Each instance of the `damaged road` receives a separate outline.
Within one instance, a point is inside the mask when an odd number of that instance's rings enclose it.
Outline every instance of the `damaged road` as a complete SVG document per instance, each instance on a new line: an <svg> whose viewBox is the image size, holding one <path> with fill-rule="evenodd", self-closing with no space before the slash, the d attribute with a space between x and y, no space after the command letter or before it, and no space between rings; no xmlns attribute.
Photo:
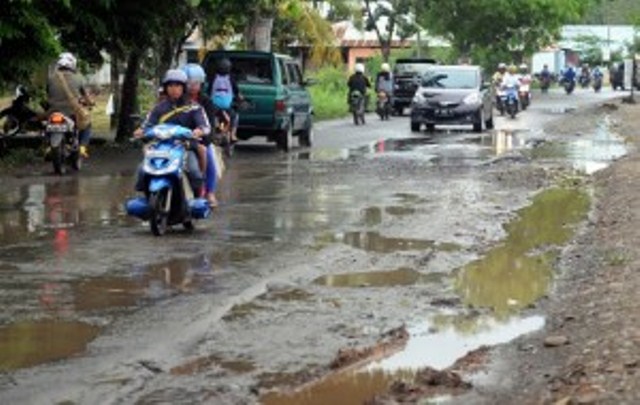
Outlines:
<svg viewBox="0 0 640 405"><path fill-rule="evenodd" d="M4 180L0 205L0 268L3 311L0 326L0 398L1 402L151 403L328 403L338 397L342 403L362 404L378 395L381 402L393 385L399 393L398 381L441 381L453 390L433 391L438 395L470 395L467 376L431 374L425 370L447 370L471 351L506 342L543 328L548 322L543 308L567 246L585 224L592 206L592 174L627 153L627 145L616 133L616 121L609 112L589 109L613 97L614 93L576 93L574 98L552 93L514 120L496 119L496 131L477 135L458 129L411 135L407 119L399 118L355 128L345 120L318 124L316 146L285 155L259 143L242 145L230 164L220 194L221 205L210 222L199 223L193 235L176 230L161 239L152 237L147 228L124 216L121 203L130 195L139 151L99 155L81 175L58 179L42 168ZM593 113L594 125L575 131L561 128L564 119ZM347 365L335 366L339 354L347 357ZM382 338L397 330L390 343Z"/></svg>

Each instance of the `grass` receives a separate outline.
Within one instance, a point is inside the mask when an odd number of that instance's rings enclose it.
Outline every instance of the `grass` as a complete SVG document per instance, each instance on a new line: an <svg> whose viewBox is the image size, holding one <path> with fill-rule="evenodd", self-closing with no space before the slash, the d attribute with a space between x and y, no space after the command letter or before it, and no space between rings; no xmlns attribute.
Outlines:
<svg viewBox="0 0 640 405"><path fill-rule="evenodd" d="M346 96L347 92L347 74L344 70L333 67L327 67L318 70L310 75L316 80L316 84L308 88L311 96L314 108L316 121L326 120L330 119L343 117L348 114L348 108Z"/></svg>

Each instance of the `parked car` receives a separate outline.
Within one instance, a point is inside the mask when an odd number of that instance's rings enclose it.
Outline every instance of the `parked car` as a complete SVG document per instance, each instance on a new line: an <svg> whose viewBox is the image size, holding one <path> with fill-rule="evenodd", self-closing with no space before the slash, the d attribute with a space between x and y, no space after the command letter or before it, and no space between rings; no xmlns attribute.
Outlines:
<svg viewBox="0 0 640 405"><path fill-rule="evenodd" d="M459 66L443 65L430 67L424 74L420 85L413 99L411 107L411 130L415 132L420 131L422 124L426 125L427 130L434 131L435 125L444 124L471 124L475 132L481 132L484 127L488 129L493 128L492 92L490 83L481 67L469 65Z"/></svg>
<svg viewBox="0 0 640 405"><path fill-rule="evenodd" d="M264 136L270 141L275 142L280 149L288 151L292 148L294 136L298 136L300 145L311 146L313 142L313 108L310 95L306 87L313 82L303 78L302 70L298 62L289 56L270 52L248 51L230 51L221 50L208 52L203 61L204 68L207 73L208 83L212 81L219 61L224 58L229 59L232 65L231 74L238 84L240 92L246 100L239 114L238 138L244 140L257 136Z"/></svg>
<svg viewBox="0 0 640 405"><path fill-rule="evenodd" d="M392 100L392 107L394 112L398 115L402 115L405 108L410 106L412 100L419 85L422 76L427 69L437 63L435 59L421 58L408 58L396 60L393 72L393 78L394 86Z"/></svg>

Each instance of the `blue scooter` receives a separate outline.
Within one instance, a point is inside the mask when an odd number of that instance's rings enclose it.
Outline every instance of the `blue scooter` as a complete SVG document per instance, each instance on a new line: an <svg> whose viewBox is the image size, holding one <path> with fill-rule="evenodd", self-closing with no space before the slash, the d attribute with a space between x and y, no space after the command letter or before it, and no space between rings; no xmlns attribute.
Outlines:
<svg viewBox="0 0 640 405"><path fill-rule="evenodd" d="M194 229L193 219L206 219L211 213L207 200L203 198L196 198L185 170L186 159L189 152L187 146L188 142L193 139L192 131L187 128L175 125L161 124L148 129L145 133L143 139L150 142L145 149L142 172L145 196L130 199L125 204L127 214L149 222L152 233L157 236L164 235L169 226L181 224L189 231Z"/></svg>
<svg viewBox="0 0 640 405"><path fill-rule="evenodd" d="M503 93L501 102L505 110L510 117L514 119L519 109L518 89L512 86L512 87L505 88Z"/></svg>

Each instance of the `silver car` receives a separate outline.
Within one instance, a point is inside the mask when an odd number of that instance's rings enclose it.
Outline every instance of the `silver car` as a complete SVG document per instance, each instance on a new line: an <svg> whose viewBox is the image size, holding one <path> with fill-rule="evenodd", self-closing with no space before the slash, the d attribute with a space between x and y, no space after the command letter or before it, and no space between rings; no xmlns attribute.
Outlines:
<svg viewBox="0 0 640 405"><path fill-rule="evenodd" d="M429 131L433 131L436 125L472 125L474 132L482 132L483 128L493 129L493 120L492 93L490 83L486 80L482 67L470 65L442 65L429 68L422 78L421 83L414 96L411 107L411 131L419 132L423 123Z"/></svg>

